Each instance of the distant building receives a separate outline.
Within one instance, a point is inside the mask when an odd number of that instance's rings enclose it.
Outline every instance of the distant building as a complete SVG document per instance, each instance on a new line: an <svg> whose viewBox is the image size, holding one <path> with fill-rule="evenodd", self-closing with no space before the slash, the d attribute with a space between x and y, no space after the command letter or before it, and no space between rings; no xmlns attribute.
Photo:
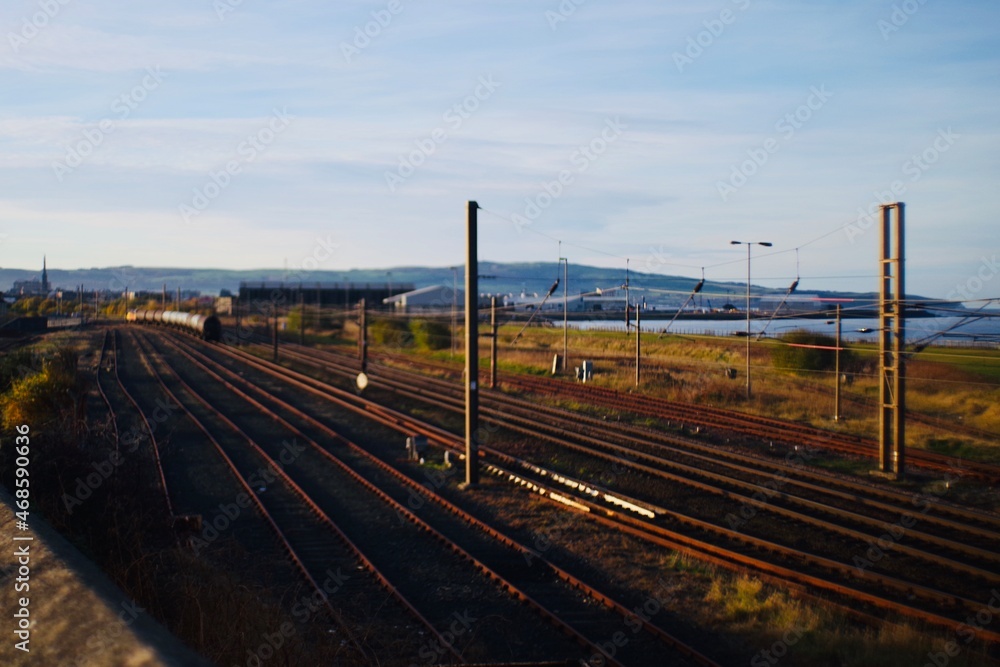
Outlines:
<svg viewBox="0 0 1000 667"><path fill-rule="evenodd" d="M280 309L296 305L302 300L303 304L337 308L354 308L360 299L364 298L369 307L376 307L383 304L384 300L394 295L414 290L413 283L357 283L353 282L339 283L292 283L264 281L256 282L240 282L239 293L239 308L245 312L268 309L275 303Z"/></svg>
<svg viewBox="0 0 1000 667"><path fill-rule="evenodd" d="M214 309L217 315L233 315L233 296L220 296L215 299Z"/></svg>
<svg viewBox="0 0 1000 667"><path fill-rule="evenodd" d="M383 299L382 303L392 308L398 312L410 312L414 310L424 310L450 311L454 307L458 310L464 310L464 291L446 286L434 285L413 290L394 295Z"/></svg>
<svg viewBox="0 0 1000 667"><path fill-rule="evenodd" d="M46 258L43 255L43 267L41 275L41 279L35 278L23 281L15 281L12 288L8 293L14 296L22 297L43 296L48 296L51 290L51 287L48 279L46 262Z"/></svg>

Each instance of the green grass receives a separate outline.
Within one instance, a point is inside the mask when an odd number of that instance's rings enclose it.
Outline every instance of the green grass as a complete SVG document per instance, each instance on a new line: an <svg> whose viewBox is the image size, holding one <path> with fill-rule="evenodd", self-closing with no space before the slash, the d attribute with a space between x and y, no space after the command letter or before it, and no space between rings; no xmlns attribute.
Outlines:
<svg viewBox="0 0 1000 667"><path fill-rule="evenodd" d="M971 349L953 348L932 349L920 354L917 358L930 360L943 364L951 366L990 382L1000 383L1000 350L992 350L980 348Z"/></svg>

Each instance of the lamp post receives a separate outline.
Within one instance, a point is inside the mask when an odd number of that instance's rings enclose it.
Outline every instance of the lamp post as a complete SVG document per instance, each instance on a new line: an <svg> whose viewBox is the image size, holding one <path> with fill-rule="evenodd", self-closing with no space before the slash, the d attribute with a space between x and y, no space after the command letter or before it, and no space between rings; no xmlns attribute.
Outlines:
<svg viewBox="0 0 1000 667"><path fill-rule="evenodd" d="M766 247L770 247L774 244L767 242L731 241L731 245L747 245L747 275L746 298L746 395L748 402L751 398L750 359L750 338L751 334L750 323L750 296L751 280L750 276L751 256L751 247L756 244Z"/></svg>

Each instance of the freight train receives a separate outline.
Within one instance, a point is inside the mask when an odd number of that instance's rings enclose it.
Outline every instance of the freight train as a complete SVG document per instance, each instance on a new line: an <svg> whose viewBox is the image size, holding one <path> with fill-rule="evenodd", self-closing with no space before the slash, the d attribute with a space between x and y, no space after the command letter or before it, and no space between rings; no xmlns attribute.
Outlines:
<svg viewBox="0 0 1000 667"><path fill-rule="evenodd" d="M126 321L149 325L170 327L188 331L197 335L204 340L218 342L221 337L221 327L220 320L214 315L207 316L198 314L176 311L148 310L129 310L126 315Z"/></svg>

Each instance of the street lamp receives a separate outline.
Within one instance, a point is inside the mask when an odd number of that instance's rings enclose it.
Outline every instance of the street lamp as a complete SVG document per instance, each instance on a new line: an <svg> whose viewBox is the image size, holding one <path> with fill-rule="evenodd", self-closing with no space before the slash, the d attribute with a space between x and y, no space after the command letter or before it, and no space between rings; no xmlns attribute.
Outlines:
<svg viewBox="0 0 1000 667"><path fill-rule="evenodd" d="M766 247L770 247L774 244L770 242L761 242L731 241L731 245L747 245L747 275L746 298L746 399L750 400L751 396L750 361L750 338L751 334L750 323L750 275L751 249L752 245L760 245Z"/></svg>

